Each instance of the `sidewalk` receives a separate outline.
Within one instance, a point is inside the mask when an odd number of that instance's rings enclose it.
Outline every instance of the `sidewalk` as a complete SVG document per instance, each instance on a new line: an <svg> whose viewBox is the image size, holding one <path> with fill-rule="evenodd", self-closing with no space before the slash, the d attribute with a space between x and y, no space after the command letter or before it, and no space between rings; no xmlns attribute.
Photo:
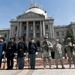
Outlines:
<svg viewBox="0 0 75 75"><path fill-rule="evenodd" d="M36 66L36 68L37 69L33 70L26 68L22 70L15 70L17 69L11 70L0 70L0 75L75 75L75 70L72 64L72 69L69 69L67 64L66 66L65 64L65 69L61 69L61 66L59 64L59 69L55 69L55 65L52 65L53 69L52 70L48 68L48 67L47 65L47 69L45 69L44 71L43 66Z"/></svg>

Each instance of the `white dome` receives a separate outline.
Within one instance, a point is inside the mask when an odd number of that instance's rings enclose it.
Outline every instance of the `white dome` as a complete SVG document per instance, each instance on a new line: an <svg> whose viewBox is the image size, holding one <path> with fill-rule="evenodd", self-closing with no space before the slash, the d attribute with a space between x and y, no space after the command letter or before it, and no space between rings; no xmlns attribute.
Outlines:
<svg viewBox="0 0 75 75"><path fill-rule="evenodd" d="M36 3L33 3L33 7L32 5L25 13L32 12L43 15L46 17L47 17L47 14L43 9L36 5Z"/></svg>

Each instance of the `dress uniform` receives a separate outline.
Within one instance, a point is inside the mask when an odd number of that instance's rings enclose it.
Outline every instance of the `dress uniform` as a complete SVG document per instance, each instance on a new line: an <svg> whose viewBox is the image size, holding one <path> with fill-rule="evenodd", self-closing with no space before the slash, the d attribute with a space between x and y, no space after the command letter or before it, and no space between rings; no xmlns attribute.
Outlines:
<svg viewBox="0 0 75 75"><path fill-rule="evenodd" d="M48 59L49 67L50 69L51 67L51 52L52 46L51 41L50 43L47 39L49 38L47 37L44 38L45 41L43 41L42 46L42 55L44 68L45 70L46 66L46 57Z"/></svg>
<svg viewBox="0 0 75 75"><path fill-rule="evenodd" d="M31 40L28 45L28 49L30 61L30 67L31 69L35 69L35 61L37 49L37 45L34 41L34 38L31 38Z"/></svg>
<svg viewBox="0 0 75 75"><path fill-rule="evenodd" d="M8 41L6 54L7 58L7 69L13 69L13 62L14 54L16 51L16 47L15 38L10 38L10 42L9 43Z"/></svg>
<svg viewBox="0 0 75 75"><path fill-rule="evenodd" d="M6 43L4 42L2 37L0 35L0 67L1 69L2 57L6 50Z"/></svg>
<svg viewBox="0 0 75 75"><path fill-rule="evenodd" d="M61 65L64 70L63 61L63 53L62 49L63 51L62 46L63 45L59 44L59 38L58 40L57 38L56 43L53 48L55 52L55 60L56 68L58 68L58 59L60 59Z"/></svg>
<svg viewBox="0 0 75 75"><path fill-rule="evenodd" d="M24 65L24 56L26 56L27 48L27 46L25 42L24 43L24 38L22 37L19 38L20 42L18 44L18 50L17 48L18 58L18 65L19 69L23 69Z"/></svg>
<svg viewBox="0 0 75 75"><path fill-rule="evenodd" d="M68 58L69 68L71 68L71 59L73 55L72 52L72 47L73 49L72 45L71 40L70 38L67 38L65 46L66 52Z"/></svg>

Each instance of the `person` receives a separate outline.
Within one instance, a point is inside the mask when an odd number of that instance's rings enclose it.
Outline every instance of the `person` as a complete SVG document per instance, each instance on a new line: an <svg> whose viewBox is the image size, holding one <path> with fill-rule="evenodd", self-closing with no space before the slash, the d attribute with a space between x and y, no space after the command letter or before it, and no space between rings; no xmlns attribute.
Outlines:
<svg viewBox="0 0 75 75"><path fill-rule="evenodd" d="M75 44L73 44L73 50L72 55L73 53L73 57L72 60L73 58L74 69L75 67Z"/></svg>
<svg viewBox="0 0 75 75"><path fill-rule="evenodd" d="M43 61L44 69L46 69L46 57L48 60L50 70L52 68L51 65L51 51L52 47L53 47L51 42L49 40L48 42L48 37L46 36L45 35L44 40L42 44L42 55Z"/></svg>
<svg viewBox="0 0 75 75"><path fill-rule="evenodd" d="M5 53L6 51L6 44L3 40L3 38L0 34L0 69L1 69L2 57Z"/></svg>
<svg viewBox="0 0 75 75"><path fill-rule="evenodd" d="M60 59L61 65L63 70L65 68L63 64L63 51L62 46L59 42L59 38L58 40L57 38L56 43L53 48L55 52L55 59L56 69L58 69L58 59Z"/></svg>
<svg viewBox="0 0 75 75"><path fill-rule="evenodd" d="M16 47L15 38L13 37L11 38L10 39L10 40L7 44L7 49L6 53L7 61L7 69L13 69L13 62L14 54L16 51Z"/></svg>
<svg viewBox="0 0 75 75"><path fill-rule="evenodd" d="M31 38L31 39L28 45L28 50L30 61L30 67L31 69L35 69L35 61L37 49L37 45L34 40L34 38Z"/></svg>
<svg viewBox="0 0 75 75"><path fill-rule="evenodd" d="M18 56L17 57L18 61L17 59L18 63L18 65L19 69L23 69L24 67L24 56L26 56L27 48L27 44L23 41L25 41L23 36L22 35L19 39L18 47L17 52Z"/></svg>
<svg viewBox="0 0 75 75"><path fill-rule="evenodd" d="M66 53L66 57L68 57L69 68L71 69L71 62L72 54L72 50L73 46L72 45L71 38L67 38L66 41L65 45Z"/></svg>

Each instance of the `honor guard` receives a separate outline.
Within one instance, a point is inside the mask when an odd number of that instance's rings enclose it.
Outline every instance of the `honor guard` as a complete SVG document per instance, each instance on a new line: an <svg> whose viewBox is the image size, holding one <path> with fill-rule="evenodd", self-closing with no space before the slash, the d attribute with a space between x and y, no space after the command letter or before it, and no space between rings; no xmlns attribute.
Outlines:
<svg viewBox="0 0 75 75"><path fill-rule="evenodd" d="M1 69L2 57L5 53L6 49L6 43L4 41L2 36L0 36L0 69Z"/></svg>
<svg viewBox="0 0 75 75"><path fill-rule="evenodd" d="M13 69L13 62L14 54L16 51L16 47L15 38L13 37L11 38L10 39L10 40L7 45L7 49L6 53L7 59L7 69Z"/></svg>
<svg viewBox="0 0 75 75"><path fill-rule="evenodd" d="M17 51L18 55L18 65L19 69L23 69L24 67L24 56L26 56L27 49L27 45L24 40L24 37L21 36L19 39L18 47Z"/></svg>
<svg viewBox="0 0 75 75"><path fill-rule="evenodd" d="M37 49L37 45L34 40L34 38L31 38L31 39L28 45L28 49L30 61L30 67L31 69L35 69L35 61Z"/></svg>

